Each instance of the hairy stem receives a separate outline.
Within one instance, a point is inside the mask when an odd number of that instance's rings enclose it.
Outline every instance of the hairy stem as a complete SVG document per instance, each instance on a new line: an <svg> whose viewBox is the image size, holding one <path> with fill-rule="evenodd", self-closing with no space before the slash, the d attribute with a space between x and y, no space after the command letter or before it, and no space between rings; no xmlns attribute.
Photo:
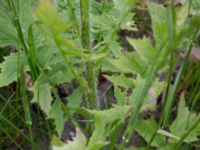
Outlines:
<svg viewBox="0 0 200 150"><path fill-rule="evenodd" d="M81 19L81 37L82 47L86 49L90 49L90 54L92 54L91 46L90 41L90 19L89 15L90 5L90 0L80 0ZM89 89L87 92L87 100L88 100L90 104L90 108L96 108L96 89L97 88L96 83L96 75L94 65L92 62L88 62L87 64L86 62L86 79L88 83Z"/></svg>

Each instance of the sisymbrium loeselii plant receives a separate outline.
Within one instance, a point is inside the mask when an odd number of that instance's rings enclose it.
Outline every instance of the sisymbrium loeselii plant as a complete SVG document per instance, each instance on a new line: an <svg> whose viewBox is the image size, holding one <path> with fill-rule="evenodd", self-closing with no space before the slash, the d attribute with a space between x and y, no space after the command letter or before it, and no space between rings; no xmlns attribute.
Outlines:
<svg viewBox="0 0 200 150"><path fill-rule="evenodd" d="M142 2L134 0L33 0L0 0L0 57L1 61L0 68L0 88L4 89L15 85L15 90L11 92L0 94L0 136L10 140L18 149L87 150L115 149L124 150L141 150L160 149L164 150L179 149L199 149L198 143L200 134L200 118L195 108L200 98L199 90L200 85L198 61L194 65L190 63L190 57L194 47L198 47L200 20L200 2L196 0L180 1L178 6L173 0L166 2L165 6L152 1ZM141 4L149 19L150 33L139 37L129 35L121 37L122 32L138 33L138 13ZM66 131L66 123L71 124L75 130L71 140L63 140L63 135L73 131ZM61 97L60 88L64 85L70 85L71 91ZM141 141L139 145L130 145L135 134ZM10 149L5 140L0 141L0 149ZM47 144L41 144L37 130L45 137ZM14 52L5 55L6 48L13 48ZM181 90L183 79L187 84L187 88ZM150 110L151 116L147 118L142 116ZM29 143L30 147L26 147L24 143ZM154 113L160 114L156 119ZM185 53L181 59L180 53ZM123 44L122 40L126 41L126 45ZM176 64L180 64L178 70Z"/></svg>

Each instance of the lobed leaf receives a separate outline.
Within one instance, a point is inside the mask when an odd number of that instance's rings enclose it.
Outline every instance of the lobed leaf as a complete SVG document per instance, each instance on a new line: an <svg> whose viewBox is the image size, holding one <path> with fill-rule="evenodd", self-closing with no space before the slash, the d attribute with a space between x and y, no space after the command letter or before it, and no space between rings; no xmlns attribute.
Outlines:
<svg viewBox="0 0 200 150"><path fill-rule="evenodd" d="M150 40L149 39L144 37L143 39L132 39L128 38L129 43L133 46L141 59L141 61L143 61L148 65L151 60L152 60L154 56L156 51L155 50L152 45Z"/></svg>
<svg viewBox="0 0 200 150"><path fill-rule="evenodd" d="M64 120L65 122L64 118L64 114L62 108L62 102L60 100L56 100L49 111L48 117L50 117L54 119L55 121L56 129L58 133L59 137L60 137L63 131L64 127Z"/></svg>
<svg viewBox="0 0 200 150"><path fill-rule="evenodd" d="M170 129L171 133L179 137L182 137L193 124L199 117L195 113L191 113L186 106L184 95L182 93L178 107L178 111L176 119L175 119L170 127ZM200 128L198 127L191 131L191 132L184 141L187 142L193 142L198 140L197 136L199 136L200 134Z"/></svg>
<svg viewBox="0 0 200 150"><path fill-rule="evenodd" d="M13 22L14 19L11 12L10 13L9 7L7 3L7 1L0 1L0 27L1 25L0 32L0 47L4 47L10 45L16 46L17 48L20 44L20 41L17 35L17 33L14 25ZM33 1L31 0L18 0L20 1L15 1L16 7L18 2L19 4L19 18L22 28L23 35L28 33L28 29L32 22L33 17L32 12Z"/></svg>
<svg viewBox="0 0 200 150"><path fill-rule="evenodd" d="M33 90L34 96L32 100L33 103L38 103L42 110L47 114L49 114L49 112L51 108L51 104L53 99L51 93L51 87L50 85L42 75L40 75L35 82L35 83L32 90Z"/></svg>
<svg viewBox="0 0 200 150"><path fill-rule="evenodd" d="M145 120L138 120L137 123L136 128L135 128L138 133L148 142L149 142L151 138L154 134L156 131L157 125L156 121L152 118L151 119ZM157 135L151 145L153 146L160 147L161 147L166 144L166 140L165 136L161 135Z"/></svg>
<svg viewBox="0 0 200 150"><path fill-rule="evenodd" d="M115 121L124 121L124 120L127 116L130 109L130 106L124 105L125 106L121 106L115 105L113 108L106 110L99 111L95 110L86 110L89 112L94 115L95 127L95 129L93 133L91 138L90 138L88 146L90 147L91 146L94 144L98 143L102 143L106 144L105 143L104 141L106 137L105 128L108 123L109 124L113 123Z"/></svg>
<svg viewBox="0 0 200 150"><path fill-rule="evenodd" d="M16 53L11 53L11 55L3 58L5 59L0 65L0 87L6 86L11 83L15 81L19 78L21 73L20 69L23 67L24 67L25 71L27 71L29 70L26 57L24 53L22 52L18 52Z"/></svg>

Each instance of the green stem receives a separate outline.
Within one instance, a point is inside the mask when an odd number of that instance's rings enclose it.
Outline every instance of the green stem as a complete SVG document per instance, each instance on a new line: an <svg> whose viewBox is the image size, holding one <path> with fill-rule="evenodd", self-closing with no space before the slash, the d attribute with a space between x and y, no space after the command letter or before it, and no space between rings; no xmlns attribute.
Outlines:
<svg viewBox="0 0 200 150"><path fill-rule="evenodd" d="M167 101L166 108L165 107L166 112L164 113L165 115L163 121L164 126L167 126L169 122L169 118L170 118L174 102L175 102L175 98L177 93L180 82L184 73L185 73L186 67L188 63L189 57L192 50L193 44L193 42L192 42L189 47L189 50L185 59L184 60L183 65L182 65L180 70L176 78L174 86L172 93L172 97L171 95ZM198 31L197 29L193 36L192 40L194 40Z"/></svg>
<svg viewBox="0 0 200 150"><path fill-rule="evenodd" d="M54 96L56 100L56 101L60 101L61 103L61 100L58 94L57 90L54 86L54 85L49 78L43 67L38 63L37 64L37 68L38 66L40 73L45 75L47 81L52 88L52 93ZM65 111L69 121L73 123L76 127L79 127L79 125L77 121L73 118L69 110ZM49 125L49 123L45 120L47 119L44 119L47 125L48 133L49 137L51 137L51 131ZM73 70L75 69L70 69Z"/></svg>
<svg viewBox="0 0 200 150"><path fill-rule="evenodd" d="M168 78L167 83L168 83L166 89L165 94L163 107L164 109L162 109L161 115L157 128L156 132L154 132L154 133L149 141L147 146L147 150L149 150L152 143L157 135L157 132L160 128L162 124L162 120L164 115L165 110L165 108L169 94L170 89L171 85L171 81L173 70L173 55L171 52L171 56L169 66L170 67L169 70Z"/></svg>
<svg viewBox="0 0 200 150"><path fill-rule="evenodd" d="M33 29L32 25L31 24L28 30L28 39L29 51L28 58L29 60L32 65L32 69L31 71L33 72L34 76L34 81L36 80L39 75L40 71L39 73L39 69L36 64L37 64L36 52L34 40Z"/></svg>
<svg viewBox="0 0 200 150"><path fill-rule="evenodd" d="M72 0L66 0L65 2L69 5L70 9L70 17L73 22L73 25L74 27L73 26L74 32L79 34L80 32L79 22L76 15L75 8L73 4Z"/></svg>
<svg viewBox="0 0 200 150"><path fill-rule="evenodd" d="M70 61L69 63L68 57L65 53L61 46L60 47L59 40L60 38L59 37L55 37L54 40L54 41L56 45L59 50L59 53L60 51L62 57L70 71L73 75L76 80L80 85L81 88L84 92L87 91L88 87L88 85L87 85L85 80L81 77L79 77L79 76L74 68L72 63Z"/></svg>
<svg viewBox="0 0 200 150"><path fill-rule="evenodd" d="M115 145L116 141L121 129L123 126L123 125L124 124L120 123L118 124L117 124L113 132L113 134L111 134L110 141L109 150L114 150L115 149Z"/></svg>
<svg viewBox="0 0 200 150"><path fill-rule="evenodd" d="M122 143L120 146L120 150L124 149L125 144L128 143L131 136L135 128L136 124L139 114L139 113L144 102L144 99L148 91L148 90L155 78L155 76L157 72L161 65L162 64L165 62L166 58L162 60L163 61L159 64L157 64L157 60L159 57L161 52L165 46L167 41L165 42L164 42L162 46L158 49L158 51L154 57L153 61L148 69L146 74L146 78L140 85L136 87L135 92L135 94L133 98L136 103L134 104L134 108L131 114L131 118L130 119L127 127L125 130ZM168 51L165 52L166 56L167 56ZM171 50L170 48L169 51Z"/></svg>
<svg viewBox="0 0 200 150"><path fill-rule="evenodd" d="M86 49L91 49L90 54L92 54L91 46L90 41L90 16L89 18L90 10L90 0L80 0L81 19L81 37L82 47ZM97 100L96 93L97 87L96 82L97 82L95 70L95 67L93 63L88 62L87 64L86 62L86 79L88 83L89 88L87 92L87 97L90 104L90 108L96 108L97 104L96 105Z"/></svg>
<svg viewBox="0 0 200 150"><path fill-rule="evenodd" d="M175 82L174 91L172 91L174 95L170 97L169 98L170 94L169 92L171 85L170 87L171 82L173 62L172 57L173 59L173 51L171 54L170 72L169 74L168 83L166 91L166 95L165 95L163 108L160 119L158 125L157 130L153 135L150 140L148 144L148 150L151 144L154 140L157 134L157 132L160 128L162 124L162 122L163 120L165 127L169 119L169 117L171 113L171 108L166 107L169 105L169 102L171 107L172 107L173 100L170 99L173 99L176 94L178 86L180 81L177 81L182 77L184 70L182 69L186 67L186 66L189 55L190 55L192 43L191 43L186 59L184 60L183 65L180 70ZM175 33L174 27L173 26L175 25L169 25L169 39L172 43L173 42ZM168 19L170 19L169 22L175 24L171 21L170 21L172 18L173 22L175 17L174 3L175 2L171 1L171 13L170 13L172 17ZM197 33L195 33L192 39L193 40L196 34ZM167 113L168 118L165 118L166 116ZM191 6L191 1L193 0L190 0L190 4ZM190 10L190 5L188 9ZM179 75L180 73L180 77ZM171 33L172 32L174 33ZM170 103L169 101L170 100Z"/></svg>
<svg viewBox="0 0 200 150"><path fill-rule="evenodd" d="M23 35L21 24L19 19L19 15L15 6L15 2L14 4L13 0L8 0L8 4L13 14L13 23L16 29L17 33L17 34L22 45L26 55L28 59L28 63L31 71L31 76L33 80L34 81L35 81L38 75L38 71L37 73L36 70L34 66L34 64L30 56L29 55L29 49Z"/></svg>
<svg viewBox="0 0 200 150"><path fill-rule="evenodd" d="M35 145L34 140L32 129L32 120L30 111L29 104L27 99L26 92L25 80L24 71L22 67L21 73L22 77L21 75L21 86L20 91L22 98L22 102L25 115L25 120L29 133L31 142L34 149L36 149Z"/></svg>

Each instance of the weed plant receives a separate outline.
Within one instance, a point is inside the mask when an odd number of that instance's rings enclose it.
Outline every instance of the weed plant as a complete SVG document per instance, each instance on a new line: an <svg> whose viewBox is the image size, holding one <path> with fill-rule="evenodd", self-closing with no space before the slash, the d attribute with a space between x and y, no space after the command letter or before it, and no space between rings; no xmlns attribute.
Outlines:
<svg viewBox="0 0 200 150"><path fill-rule="evenodd" d="M195 47L199 52L200 6L200 0L181 0L178 4L172 0L168 1L165 5L159 4L154 1L149 2L133 0L45 0L0 0L0 105L0 149L26 149L81 150L99 150L103 149L116 150L149 150L158 149L162 150L199 149L200 123L199 110L198 106L200 97L200 78L199 59L191 60L192 53L198 58L198 54L193 53ZM151 30L149 35L145 35L141 38L134 38L130 36L119 37L121 32L137 33L137 21L141 19L136 18L139 11L148 11L150 19L146 16L147 20L151 20ZM134 135L138 135L139 145L132 144ZM126 48L121 41L122 38L129 44ZM151 113L150 117L144 117L149 110ZM64 96L61 95L61 88L64 88ZM69 124L74 128L69 130ZM66 139L65 134L70 134ZM15 50L9 52L11 48Z"/></svg>

